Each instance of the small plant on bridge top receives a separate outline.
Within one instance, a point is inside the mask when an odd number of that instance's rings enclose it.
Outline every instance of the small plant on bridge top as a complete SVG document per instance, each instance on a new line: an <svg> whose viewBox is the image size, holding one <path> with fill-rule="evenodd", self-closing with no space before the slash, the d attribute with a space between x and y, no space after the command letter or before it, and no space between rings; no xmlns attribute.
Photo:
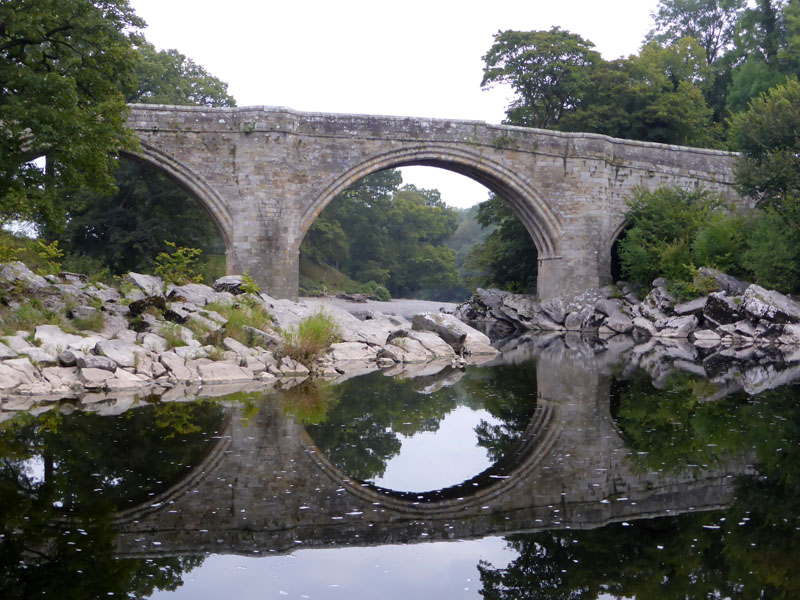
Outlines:
<svg viewBox="0 0 800 600"><path fill-rule="evenodd" d="M337 342L340 338L340 333L336 324L331 316L321 311L303 319L295 326L284 333L284 354L309 368L313 361L318 357L333 343Z"/></svg>
<svg viewBox="0 0 800 600"><path fill-rule="evenodd" d="M197 270L197 260L202 251L200 249L185 247L178 247L176 243L165 240L165 244L174 250L171 252L165 252L159 253L156 257L156 264L155 273L163 279L165 284L174 284L197 283L202 282L202 277Z"/></svg>

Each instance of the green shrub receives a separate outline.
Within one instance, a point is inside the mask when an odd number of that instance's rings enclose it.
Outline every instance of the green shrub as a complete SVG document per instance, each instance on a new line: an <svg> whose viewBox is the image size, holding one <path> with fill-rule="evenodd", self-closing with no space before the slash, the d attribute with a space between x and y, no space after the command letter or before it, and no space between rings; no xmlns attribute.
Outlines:
<svg viewBox="0 0 800 600"><path fill-rule="evenodd" d="M710 222L696 233L692 246L692 252L696 264L716 268L728 274L736 276L743 276L747 273L742 264L742 257L748 246L748 237L750 226L750 220L743 215L737 214L714 213Z"/></svg>
<svg viewBox="0 0 800 600"><path fill-rule="evenodd" d="M49 324L61 326L66 332L75 330L67 323L63 314L58 311L47 308L39 298L34 297L22 303L14 309L2 308L0 315L0 328L4 335L11 335L19 330L32 331L38 325Z"/></svg>
<svg viewBox="0 0 800 600"><path fill-rule="evenodd" d="M624 279L647 286L656 278L662 276L672 280L691 282L694 263L692 245L698 231L712 223L722 208L721 199L702 190L684 190L677 188L660 188L653 191L639 189L629 203L628 221L630 225L625 234L618 242L620 260Z"/></svg>
<svg viewBox="0 0 800 600"><path fill-rule="evenodd" d="M800 233L788 224L785 215L773 209L767 209L759 213L755 221L748 243L748 248L742 259L744 266L751 271L756 282L768 288L773 288L786 293L800 292Z"/></svg>
<svg viewBox="0 0 800 600"><path fill-rule="evenodd" d="M85 317L75 318L72 319L72 323L75 328L79 330L86 330L100 332L103 328L105 324L105 317L104 313L97 311Z"/></svg>
<svg viewBox="0 0 800 600"><path fill-rule="evenodd" d="M383 301L391 301L391 294L386 287L372 280L359 285L353 290L347 290L351 293L358 293L363 294L374 300Z"/></svg>
<svg viewBox="0 0 800 600"><path fill-rule="evenodd" d="M178 347L187 346L188 344L182 339L180 325L173 323L169 323L160 328L158 334L166 340L168 350Z"/></svg>
<svg viewBox="0 0 800 600"><path fill-rule="evenodd" d="M205 307L209 310L215 311L227 319L226 328L226 335L244 344L252 347L258 345L258 341L243 328L247 326L263 331L270 329L272 324L272 317L263 305L257 300L243 296L236 304L210 303Z"/></svg>
<svg viewBox="0 0 800 600"><path fill-rule="evenodd" d="M40 275L49 275L59 273L62 269L61 264L61 260L64 256L64 252L58 248L58 242L57 240L47 244L40 240L36 240L37 252L43 263L37 270Z"/></svg>
<svg viewBox="0 0 800 600"><path fill-rule="evenodd" d="M202 252L200 249L184 247L179 247L173 242L165 241L166 244L174 250L169 253L163 252L156 255L156 262L155 273L163 279L165 284L174 284L197 283L202 282L202 276L197 270L197 264L199 256Z"/></svg>
<svg viewBox="0 0 800 600"><path fill-rule="evenodd" d="M338 340L340 335L337 327L331 316L321 311L300 321L295 327L284 333L284 354L297 361L310 367L313 360L320 356L330 345Z"/></svg>
<svg viewBox="0 0 800 600"><path fill-rule="evenodd" d="M250 275L246 270L242 275L242 282L240 288L244 294L251 294L257 296L260 294L260 287Z"/></svg>

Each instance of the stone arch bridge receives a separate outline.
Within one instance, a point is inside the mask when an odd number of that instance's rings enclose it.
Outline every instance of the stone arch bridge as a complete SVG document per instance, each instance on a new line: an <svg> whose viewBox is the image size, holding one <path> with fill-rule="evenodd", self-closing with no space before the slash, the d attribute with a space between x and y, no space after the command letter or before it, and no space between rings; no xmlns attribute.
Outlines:
<svg viewBox="0 0 800 600"><path fill-rule="evenodd" d="M276 297L295 298L298 292L299 245L315 218L338 193L368 174L384 169L414 165L441 167L472 178L507 200L528 231L539 250L538 291L543 300L610 282L611 246L625 223L626 201L639 186L651 189L663 185L687 188L701 186L740 203L733 186L731 153L617 139L595 134L565 133L467 121L298 112L276 107L219 108L133 105L128 120L142 144L137 158L156 166L193 195L215 220L225 240L228 272L249 272L265 291Z"/></svg>

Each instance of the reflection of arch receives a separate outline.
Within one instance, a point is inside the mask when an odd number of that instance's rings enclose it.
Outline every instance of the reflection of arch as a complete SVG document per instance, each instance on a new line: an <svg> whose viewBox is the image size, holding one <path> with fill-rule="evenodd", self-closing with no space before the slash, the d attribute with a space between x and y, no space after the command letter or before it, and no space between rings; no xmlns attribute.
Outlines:
<svg viewBox="0 0 800 600"><path fill-rule="evenodd" d="M147 514L155 512L186 493L186 491L197 486L200 481L223 459L232 442L232 422L231 413L228 409L224 414L224 420L219 431L214 437L214 441L210 446L200 462L191 468L187 474L162 493L147 499L145 503L120 511L115 516L114 527L144 519Z"/></svg>
<svg viewBox="0 0 800 600"><path fill-rule="evenodd" d="M187 166L169 155L140 141L141 152L137 153L121 152L124 156L154 166L165 174L180 187L198 201L201 207L206 210L215 223L223 238L229 262L232 256L233 220L223 200L215 190L202 177Z"/></svg>
<svg viewBox="0 0 800 600"><path fill-rule="evenodd" d="M296 243L297 249L311 224L331 200L350 186L369 174L386 169L414 165L438 167L464 175L482 184L506 200L532 237L541 258L551 258L558 255L558 240L562 226L558 217L525 180L500 164L475 151L445 146L426 145L391 151L375 156L351 169L325 188L300 218L300 235Z"/></svg>
<svg viewBox="0 0 800 600"><path fill-rule="evenodd" d="M462 516L467 509L479 513L482 507L506 494L532 471L547 454L558 437L560 428L555 425L554 404L539 398L535 412L515 452L471 479L446 489L426 492L399 492L353 480L331 463L305 430L301 430L301 440L308 449L307 453L325 475L352 495L366 502L383 506L397 512L432 515L443 515L453 511Z"/></svg>

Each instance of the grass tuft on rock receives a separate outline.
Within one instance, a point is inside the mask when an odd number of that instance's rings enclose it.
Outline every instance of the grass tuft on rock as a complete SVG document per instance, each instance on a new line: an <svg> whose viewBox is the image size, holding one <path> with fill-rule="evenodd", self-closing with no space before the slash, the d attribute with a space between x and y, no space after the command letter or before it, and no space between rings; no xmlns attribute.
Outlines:
<svg viewBox="0 0 800 600"><path fill-rule="evenodd" d="M318 357L333 343L337 342L341 337L337 326L332 317L322 310L312 315L303 319L295 326L284 333L284 349L283 354L310 368L313 361Z"/></svg>
<svg viewBox="0 0 800 600"><path fill-rule="evenodd" d="M263 331L268 331L272 325L272 317L261 303L249 297L246 297L236 304L228 304L216 302L208 304L205 308L210 311L215 311L227 319L226 328L226 335L250 347L256 346L258 341L243 328L247 326Z"/></svg>

